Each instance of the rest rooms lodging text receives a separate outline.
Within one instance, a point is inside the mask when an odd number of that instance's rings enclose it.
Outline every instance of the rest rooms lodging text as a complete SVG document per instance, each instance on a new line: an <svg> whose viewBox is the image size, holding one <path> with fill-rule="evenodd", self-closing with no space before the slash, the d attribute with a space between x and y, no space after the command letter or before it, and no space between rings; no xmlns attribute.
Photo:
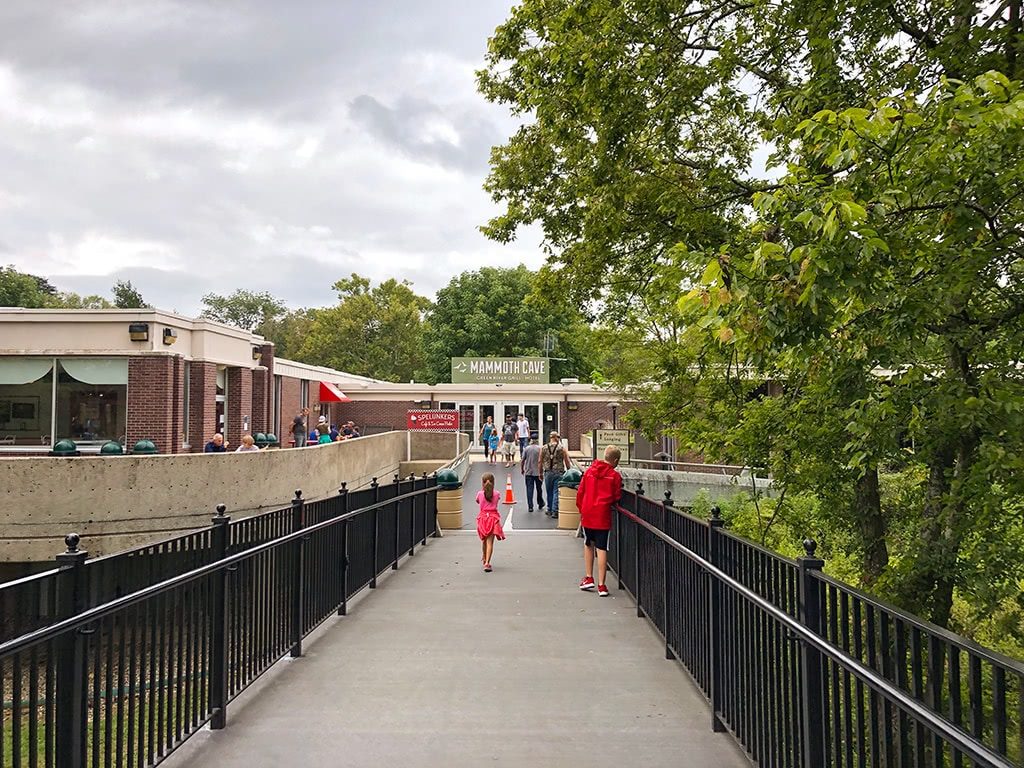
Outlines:
<svg viewBox="0 0 1024 768"><path fill-rule="evenodd" d="M515 384L549 384L549 359L537 357L507 358L470 358L452 358L452 383L492 383Z"/></svg>

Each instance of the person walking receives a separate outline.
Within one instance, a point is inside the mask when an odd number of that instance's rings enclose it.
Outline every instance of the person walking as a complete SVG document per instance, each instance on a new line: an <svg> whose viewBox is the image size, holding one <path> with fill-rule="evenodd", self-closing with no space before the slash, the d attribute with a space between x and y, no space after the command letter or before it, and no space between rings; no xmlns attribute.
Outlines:
<svg viewBox="0 0 1024 768"><path fill-rule="evenodd" d="M590 591L596 588L599 596L604 597L609 595L606 585L608 540L612 522L612 506L619 501L622 491L622 479L616 468L621 458L621 452L615 445L605 447L604 460L595 460L583 475L577 489L576 500L584 536L584 555L585 575L579 584L579 590ZM595 554L597 562L597 581L595 586L594 573Z"/></svg>
<svg viewBox="0 0 1024 768"><path fill-rule="evenodd" d="M549 436L549 441L540 454L538 467L544 481L544 490L548 503L548 517L557 518L558 512L558 495L557 484L561 479L564 472L570 465L568 454L560 442L560 436L556 431L552 431Z"/></svg>
<svg viewBox="0 0 1024 768"><path fill-rule="evenodd" d="M505 536L502 528L499 507L499 494L494 490L495 479L493 473L485 473L482 478L482 490L478 493L476 498L479 508L477 520L477 531L482 543L482 555L483 569L486 573L492 571L491 560L493 553L495 539L504 540Z"/></svg>
<svg viewBox="0 0 1024 768"><path fill-rule="evenodd" d="M534 490L536 495L537 507L544 512L543 484L540 461L541 449L536 440L530 437L529 443L523 451L521 459L521 471L525 478L526 492L526 498L529 512L534 512Z"/></svg>
<svg viewBox="0 0 1024 768"><path fill-rule="evenodd" d="M488 437L489 459L489 463L495 464L497 460L500 438L498 430L495 427Z"/></svg>
<svg viewBox="0 0 1024 768"><path fill-rule="evenodd" d="M513 421L511 415L506 417L506 421L502 431L503 452L507 468L513 466L514 462L518 431L516 425Z"/></svg>
<svg viewBox="0 0 1024 768"><path fill-rule="evenodd" d="M530 441L531 436L530 423L523 413L520 413L516 424L517 428L520 452L521 457L523 455Z"/></svg>
<svg viewBox="0 0 1024 768"><path fill-rule="evenodd" d="M496 430L492 416L487 416L485 423L481 428L479 436L484 449L485 459L489 459L491 452L491 444L490 439Z"/></svg>
<svg viewBox="0 0 1024 768"><path fill-rule="evenodd" d="M293 419L292 431L295 447L304 447L307 441L306 422L309 412L309 408L303 408Z"/></svg>

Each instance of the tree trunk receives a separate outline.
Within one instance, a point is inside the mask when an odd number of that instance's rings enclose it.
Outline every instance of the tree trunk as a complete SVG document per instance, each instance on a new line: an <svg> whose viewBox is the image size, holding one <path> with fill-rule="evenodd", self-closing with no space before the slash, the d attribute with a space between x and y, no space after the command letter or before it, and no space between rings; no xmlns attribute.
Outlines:
<svg viewBox="0 0 1024 768"><path fill-rule="evenodd" d="M886 525L881 509L878 472L877 467L872 467L866 471L856 483L854 503L856 519L860 528L863 560L861 581L866 588L874 584L888 565L888 553L886 539Z"/></svg>

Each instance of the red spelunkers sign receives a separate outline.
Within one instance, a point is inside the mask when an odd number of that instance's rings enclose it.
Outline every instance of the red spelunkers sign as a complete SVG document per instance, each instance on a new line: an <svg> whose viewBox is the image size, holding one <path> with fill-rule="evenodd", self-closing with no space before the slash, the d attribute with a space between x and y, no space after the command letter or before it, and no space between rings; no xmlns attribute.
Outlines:
<svg viewBox="0 0 1024 768"><path fill-rule="evenodd" d="M407 414L407 426L408 430L459 431L459 411L447 410L410 410Z"/></svg>

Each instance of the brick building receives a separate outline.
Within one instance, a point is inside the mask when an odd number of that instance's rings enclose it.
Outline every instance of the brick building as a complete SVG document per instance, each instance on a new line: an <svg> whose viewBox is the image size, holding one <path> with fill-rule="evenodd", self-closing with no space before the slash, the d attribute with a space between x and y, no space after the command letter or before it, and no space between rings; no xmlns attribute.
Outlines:
<svg viewBox="0 0 1024 768"><path fill-rule="evenodd" d="M143 438L154 441L161 453L199 452L215 432L223 432L230 445L237 446L244 433L273 432L288 446L292 421L302 407L309 407L314 418L328 407L321 396L332 397L334 390L373 380L275 358L273 347L260 336L205 319L192 319L156 310L50 310L0 309L0 452L22 454L46 452L58 439L73 438L83 452L93 452L110 439L130 447Z"/></svg>

